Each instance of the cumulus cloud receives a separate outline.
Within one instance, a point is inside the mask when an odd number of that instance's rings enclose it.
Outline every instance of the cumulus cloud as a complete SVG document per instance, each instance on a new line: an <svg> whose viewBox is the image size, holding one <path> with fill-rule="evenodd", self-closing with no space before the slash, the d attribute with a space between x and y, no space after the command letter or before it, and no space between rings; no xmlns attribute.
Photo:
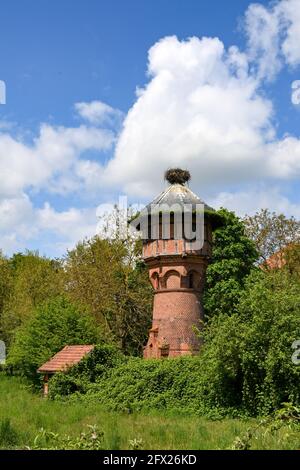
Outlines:
<svg viewBox="0 0 300 470"><path fill-rule="evenodd" d="M261 90L260 83L249 67L249 58L236 47L232 47L227 50L218 38L191 38L185 41L179 41L175 36L162 39L150 49L148 69L150 81L138 94L136 102L127 114L122 132L118 140L114 157L108 164L104 173L105 180L118 186L122 185L129 194L149 196L159 184L158 175L162 175L165 168L172 165L181 165L189 168L197 185L202 191L206 191L208 185L226 185L263 179L300 177L300 169L299 138L288 136L281 140L277 139L273 123L274 113L271 101L267 99Z"/></svg>
<svg viewBox="0 0 300 470"><path fill-rule="evenodd" d="M280 187L276 186L270 188L263 185L255 185L250 188L248 187L243 190L232 191L230 192L224 191L219 193L214 197L209 199L208 202L216 208L224 207L235 212L240 216L251 215L263 208L267 208L278 213L283 213L288 216L293 216L300 219L300 208L299 204L291 202L287 196L283 194Z"/></svg>
<svg viewBox="0 0 300 470"><path fill-rule="evenodd" d="M279 71L285 63L293 67L300 65L300 4L299 0L280 0L282 1L272 2L267 6L256 3L251 4L248 8L245 14L245 30L248 41L248 55L258 79L265 79L270 80L274 79Z"/></svg>
<svg viewBox="0 0 300 470"><path fill-rule="evenodd" d="M296 66L300 64L300 46L299 48L300 40L300 4L299 0L283 0L277 4L278 14L281 15L284 32L284 39L282 45L282 51L285 57L287 63L292 66Z"/></svg>
<svg viewBox="0 0 300 470"><path fill-rule="evenodd" d="M72 208L62 212L56 210L47 203L42 209L35 207L34 198L37 193L52 194L59 194L66 197L70 194L86 194L87 190L102 190L86 169L91 168L94 179L100 173L101 163L92 161L85 155L89 152L106 152L112 148L117 135L110 129L91 125L82 125L75 127L52 126L47 124L41 124L38 135L29 143L23 139L10 133L10 126L3 125L0 129L0 230L1 248L8 252L15 250L23 250L26 246L30 245L30 241L51 234L54 241L54 233L60 240L61 246L73 246L75 241L95 233L97 221L95 208L80 209Z"/></svg>
<svg viewBox="0 0 300 470"><path fill-rule="evenodd" d="M56 211L47 201L42 208L35 208L27 195L23 194L17 198L5 199L0 202L0 225L1 249L7 253L24 250L30 246L38 249L43 253L44 251L56 255L61 255L65 253L67 249L73 248L79 240L94 236L97 232L97 226L98 220L96 214L96 207L82 208L81 209L72 207L64 211Z"/></svg>
<svg viewBox="0 0 300 470"><path fill-rule="evenodd" d="M99 125L108 124L119 125L123 117L123 113L119 110L110 106L102 101L94 101L90 102L80 102L75 104L75 109L79 116L94 125Z"/></svg>
<svg viewBox="0 0 300 470"><path fill-rule="evenodd" d="M76 128L54 127L44 124L41 126L39 135L35 138L32 146L26 143L13 137L6 132L0 133L0 195L7 195L11 196L20 192L27 188L44 189L51 185L52 190L61 192L61 185L55 185L55 179L61 175L71 171L73 167L80 158L83 152L90 150L96 150L100 151L109 149L112 145L114 141L114 135L110 131L82 125Z"/></svg>
<svg viewBox="0 0 300 470"><path fill-rule="evenodd" d="M164 37L151 47L148 54L148 81L143 88L138 88L135 102L125 117L120 111L100 101L82 102L74 104L77 115L85 123L73 128L42 124L38 135L30 144L13 136L5 126L0 129L0 212L3 216L0 234L2 242L10 247L42 234L57 234L61 248L72 245L75 240L94 233L95 213L93 208L79 209L75 207L60 212L48 203L41 208L34 208L32 192L58 193L64 196L76 192L80 199L91 192L125 191L131 197L148 198L161 189L161 178L165 169L171 165L186 167L191 171L193 188L203 196L218 192L217 196L209 201L213 205L224 205L241 212L249 212L262 206L298 214L297 209L280 190L280 181L286 182L300 177L300 136L289 135L279 138L276 132L275 110L265 91L284 65L295 67L300 64L300 0L281 0L267 5L251 4L245 14L244 28L247 38L247 46L244 51L234 45L226 48L220 38L195 37L180 41L176 36ZM273 190L257 188L257 181L264 181L267 188L270 183L277 186ZM100 152L106 152L106 158L99 158ZM236 190L244 186L252 189ZM93 158L88 157L89 152L93 152Z"/></svg>
<svg viewBox="0 0 300 470"><path fill-rule="evenodd" d="M250 5L247 10L245 16L245 29L248 41L248 55L252 66L259 80L266 78L272 81L282 67L281 57L279 53L280 47L280 41L279 32L281 28L281 23L277 8L268 8L256 3Z"/></svg>

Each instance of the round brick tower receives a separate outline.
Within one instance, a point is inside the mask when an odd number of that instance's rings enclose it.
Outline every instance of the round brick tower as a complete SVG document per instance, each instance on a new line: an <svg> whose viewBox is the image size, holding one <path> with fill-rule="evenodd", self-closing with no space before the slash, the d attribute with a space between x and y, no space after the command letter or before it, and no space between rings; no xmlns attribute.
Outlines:
<svg viewBox="0 0 300 470"><path fill-rule="evenodd" d="M144 223L143 236L143 258L148 267L150 280L154 290L153 313L153 319L147 344L144 349L144 358L152 358L171 357L199 352L200 341L195 332L195 327L200 328L203 318L202 295L204 287L206 268L211 256L212 244L212 228L218 221L217 214L189 189L186 183L189 179L189 172L182 170L176 169L166 172L166 178L170 184L142 213L140 221L147 220L146 229ZM187 239L185 224L187 220L191 223L194 236L190 234ZM201 235L201 240L197 239L196 233ZM164 216L169 207L169 216Z"/></svg>

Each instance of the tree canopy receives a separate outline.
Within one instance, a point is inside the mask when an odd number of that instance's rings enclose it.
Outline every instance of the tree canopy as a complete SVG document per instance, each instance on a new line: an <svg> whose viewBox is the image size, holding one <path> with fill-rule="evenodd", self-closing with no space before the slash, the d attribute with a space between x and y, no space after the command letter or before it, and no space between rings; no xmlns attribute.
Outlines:
<svg viewBox="0 0 300 470"><path fill-rule="evenodd" d="M233 213L225 209L220 209L218 212L224 221L223 226L215 230L213 236L213 244L212 259L207 269L206 278L206 285L204 293L204 308L206 316L209 317L216 314L225 313L229 314L234 312L246 279L254 265L258 257L254 242L246 236L244 222Z"/></svg>
<svg viewBox="0 0 300 470"><path fill-rule="evenodd" d="M247 236L254 242L260 257L260 262L266 261L270 256L277 252L282 250L290 244L300 244L300 222L293 217L287 217L283 214L277 214L266 209L262 209L252 216L246 216L244 220Z"/></svg>
<svg viewBox="0 0 300 470"><path fill-rule="evenodd" d="M92 317L87 312L77 307L73 304L64 296L59 296L37 307L31 317L19 327L16 333L14 341L9 351L8 358L8 365L12 366L13 370L34 380L37 378L36 369L67 345L80 344L93 344L98 342L101 337L100 331Z"/></svg>

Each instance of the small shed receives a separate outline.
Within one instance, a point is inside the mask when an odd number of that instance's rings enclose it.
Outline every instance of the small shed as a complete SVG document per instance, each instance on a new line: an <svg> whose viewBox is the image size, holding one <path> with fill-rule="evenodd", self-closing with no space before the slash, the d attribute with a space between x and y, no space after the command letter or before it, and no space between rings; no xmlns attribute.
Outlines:
<svg viewBox="0 0 300 470"><path fill-rule="evenodd" d="M67 370L74 365L79 363L82 359L94 349L94 345L72 345L70 346L66 346L60 351L56 354L48 361L41 366L37 371L39 373L44 374L44 396L48 396L48 384L49 376L57 372L63 372Z"/></svg>

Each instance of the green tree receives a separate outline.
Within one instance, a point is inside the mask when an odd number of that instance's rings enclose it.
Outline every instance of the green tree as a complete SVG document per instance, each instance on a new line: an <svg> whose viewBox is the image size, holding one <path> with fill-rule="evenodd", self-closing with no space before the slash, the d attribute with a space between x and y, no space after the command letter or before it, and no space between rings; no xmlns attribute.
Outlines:
<svg viewBox="0 0 300 470"><path fill-rule="evenodd" d="M244 285L245 279L250 272L258 256L253 242L246 236L244 224L234 213L224 209L219 209L218 214L224 219L224 225L214 231L213 238L213 246L212 261L207 268L206 281L206 287L204 293L204 304L205 314L209 317L216 314L225 313L229 314L234 312Z"/></svg>
<svg viewBox="0 0 300 470"><path fill-rule="evenodd" d="M32 316L18 328L13 342L9 351L7 363L13 370L36 381L37 377L36 369L40 366L66 345L79 344L95 344L100 338L100 331L91 315L82 309L78 308L62 295L43 304L36 308Z"/></svg>
<svg viewBox="0 0 300 470"><path fill-rule="evenodd" d="M267 271L259 270L254 271L248 276L235 313L231 315L226 314L213 317L204 332L205 344L201 355L202 363L202 372L204 380L207 384L205 399L211 404L216 403L227 409L231 407L238 408L254 415L261 414L266 414L281 406L282 402L291 402L296 405L300 405L300 393L299 389L300 369L292 360L293 351L292 346L293 342L300 339L300 286L299 279L286 268L278 270Z"/></svg>
<svg viewBox="0 0 300 470"><path fill-rule="evenodd" d="M300 371L299 366L294 364L291 357L293 352L292 343L300 338L300 279L290 274L288 269L281 269L250 277L238 308L241 336L240 348L241 364L243 375L243 402L251 412L267 412L278 407L284 402L291 402L300 405L300 393L299 389Z"/></svg>
<svg viewBox="0 0 300 470"><path fill-rule="evenodd" d="M291 244L296 244L300 243L300 221L298 221L293 217L288 218L283 214L277 214L274 212L271 213L268 209L262 209L253 216L247 216L244 220L248 237L253 240L260 257L260 262L266 261L271 255L282 250L284 248Z"/></svg>
<svg viewBox="0 0 300 470"><path fill-rule="evenodd" d="M6 262L6 270L9 269L10 284L10 288L7 289L3 304L3 311L1 321L1 329L5 341L9 345L17 328L25 321L29 318L35 308L41 303L56 296L64 290L62 282L62 269L59 261L39 256L37 252L28 252L24 254L18 253Z"/></svg>
<svg viewBox="0 0 300 470"><path fill-rule="evenodd" d="M5 335L5 331L3 329L3 313L4 307L6 302L9 297L12 286L12 274L9 261L6 257L4 257L0 250L0 339L4 339Z"/></svg>
<svg viewBox="0 0 300 470"><path fill-rule="evenodd" d="M152 292L148 278L147 270L142 261L136 257L136 242L129 243L122 240L108 240L96 237L79 243L76 248L68 253L65 260L65 270L67 291L71 299L77 303L88 307L105 332L113 338L124 352L134 354L140 353L147 336L147 332L151 322L151 314Z"/></svg>

